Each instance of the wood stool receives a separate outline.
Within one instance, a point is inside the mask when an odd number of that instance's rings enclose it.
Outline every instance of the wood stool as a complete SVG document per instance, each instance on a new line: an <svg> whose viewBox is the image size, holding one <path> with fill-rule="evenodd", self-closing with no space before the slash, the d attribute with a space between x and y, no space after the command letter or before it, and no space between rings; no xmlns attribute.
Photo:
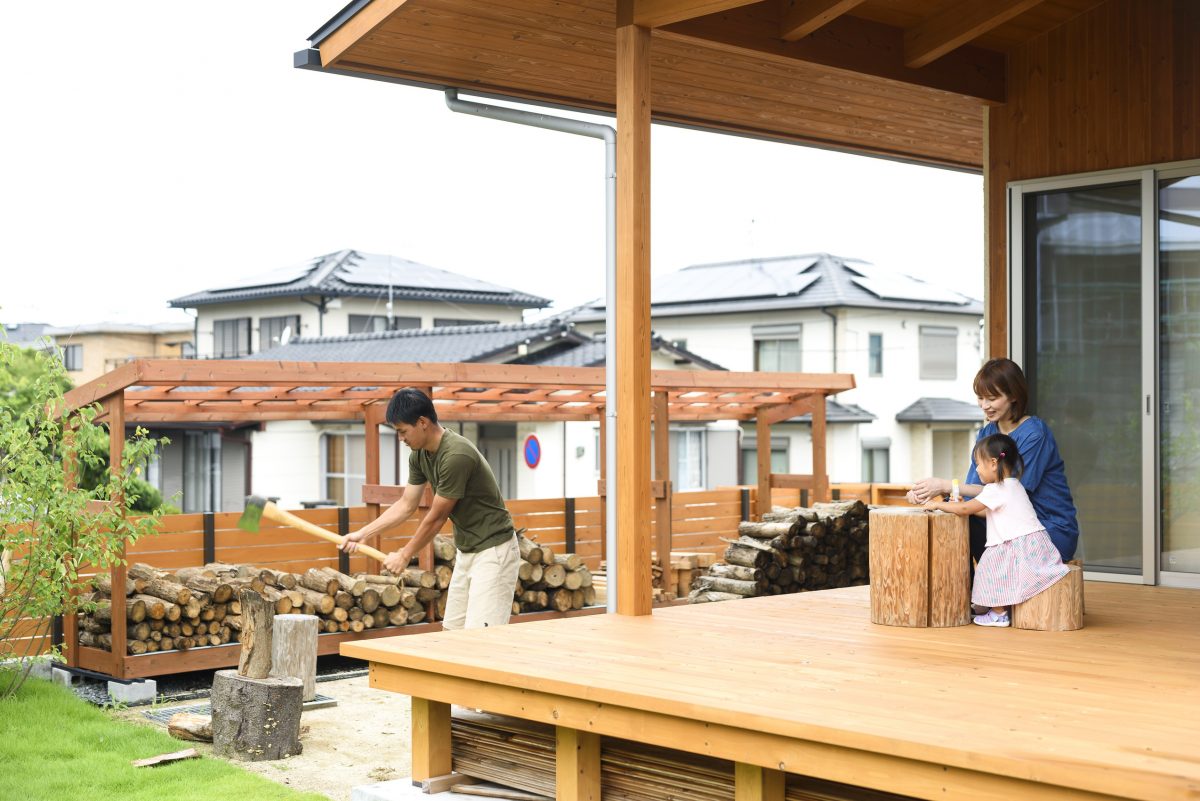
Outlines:
<svg viewBox="0 0 1200 801"><path fill-rule="evenodd" d="M869 568L872 623L885 625L919 627L944 627L966 625L971 622L970 599L970 555L967 518L942 512L898 508L871 510L869 517Z"/></svg>
<svg viewBox="0 0 1200 801"><path fill-rule="evenodd" d="M1020 629L1046 631L1068 631L1081 629L1083 625L1083 574L1080 565L1068 563L1069 572L1052 585L1033 597L1021 603L1013 605L1011 615L1012 627Z"/></svg>

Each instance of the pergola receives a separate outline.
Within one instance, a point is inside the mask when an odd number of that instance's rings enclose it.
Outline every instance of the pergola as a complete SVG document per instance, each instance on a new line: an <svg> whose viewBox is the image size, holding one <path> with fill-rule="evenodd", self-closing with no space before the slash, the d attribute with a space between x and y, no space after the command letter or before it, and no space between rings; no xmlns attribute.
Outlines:
<svg viewBox="0 0 1200 801"><path fill-rule="evenodd" d="M599 421L605 427L605 377L603 368L566 368L474 363L318 363L246 361L136 360L66 394L66 414L92 404L101 406L96 421L107 423L111 431L123 431L126 423L240 423L279 420L359 420L364 424L366 453L365 497L371 517L398 496L395 488L380 486L379 434L388 401L397 389L412 385L430 395L442 421ZM648 523L652 496L655 500L659 554L669 552L671 501L668 432L669 420L712 421L725 419L757 422L759 509L770 509L771 487L810 489L816 499L827 499L825 397L855 387L854 377L847 374L751 373L716 371L652 371L646 399L646 438L634 447L648 454L651 417L663 424L654 426L655 478L647 477L634 494ZM770 467L770 424L809 414L812 420L812 473L806 476L772 474ZM648 611L651 601L649 524L618 542L616 563L622 582ZM111 438L110 464L121 464L122 437ZM599 495L610 491L601 481ZM601 464L610 457L601 448Z"/></svg>

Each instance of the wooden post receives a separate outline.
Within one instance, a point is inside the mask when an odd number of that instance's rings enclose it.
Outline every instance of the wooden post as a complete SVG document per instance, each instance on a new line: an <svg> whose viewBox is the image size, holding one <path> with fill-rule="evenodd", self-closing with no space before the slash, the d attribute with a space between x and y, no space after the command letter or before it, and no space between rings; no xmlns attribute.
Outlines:
<svg viewBox="0 0 1200 801"><path fill-rule="evenodd" d="M590 732L559 726L556 729L556 788L555 797L557 801L601 801L600 778L601 774L600 751L600 735Z"/></svg>
<svg viewBox="0 0 1200 801"><path fill-rule="evenodd" d="M677 576L670 566L670 555L672 548L672 509L673 495L670 472L669 427L669 395L667 391L661 390L654 393L654 426L655 478L662 481L663 491L661 496L655 499L656 548L661 566L665 592L673 594L677 591Z"/></svg>
<svg viewBox="0 0 1200 801"><path fill-rule="evenodd" d="M383 422L386 404L370 404L364 408L365 464L365 484L379 485L381 475L379 437L380 425ZM376 503L366 504L368 521L378 519L380 512L380 505ZM372 573L381 573L381 564L375 559L368 557L367 570ZM347 505L352 504L352 499L346 498Z"/></svg>
<svg viewBox="0 0 1200 801"><path fill-rule="evenodd" d="M64 477L64 486L67 491L73 490L78 486L79 466L77 456L74 450L77 440L75 430L74 415L69 418L64 417L64 451L66 455L63 461ZM79 667L78 618L74 613L63 616L63 634L68 666ZM73 559L73 555L68 555L67 560Z"/></svg>
<svg viewBox="0 0 1200 801"><path fill-rule="evenodd" d="M315 697L315 675L318 645L318 619L316 615L283 614L273 616L271 646L270 677L290 677L300 679L303 683L302 701L312 701Z"/></svg>
<svg viewBox="0 0 1200 801"><path fill-rule="evenodd" d="M763 514L771 511L771 448L770 425L762 411L757 411L756 416L756 443L757 477L758 490L757 495L757 513L760 520Z"/></svg>
<svg viewBox="0 0 1200 801"><path fill-rule="evenodd" d="M783 771L737 762L735 766L735 801L785 801L785 775Z"/></svg>
<svg viewBox="0 0 1200 801"><path fill-rule="evenodd" d="M632 24L634 0L618 1L616 40L617 181L617 279L616 314L616 366L618 378L616 457L616 488L607 488L617 494L617 554L609 556L618 560L620 580L617 587L617 613L640 616L652 612L649 529L650 473L649 455L650 429L650 157L650 29Z"/></svg>
<svg viewBox="0 0 1200 801"><path fill-rule="evenodd" d="M450 705L417 697L411 697L411 733L412 769L411 778L416 782L451 773L452 768L451 749Z"/></svg>
<svg viewBox="0 0 1200 801"><path fill-rule="evenodd" d="M599 406L599 474L598 487L602 488L598 493L600 504L599 518L600 522L600 557L602 562L608 558L607 549L607 525L606 500L607 488L604 483L608 457L606 443L607 426L606 421L606 410L604 406Z"/></svg>
<svg viewBox="0 0 1200 801"><path fill-rule="evenodd" d="M125 657L127 649L126 595L117 588L124 588L127 577L127 570L125 562L125 544L122 540L116 564L111 569L111 586L114 590L111 594L111 666L110 674L118 678L125 678ZM109 457L111 473L118 478L122 475L125 425L124 404L124 391L120 390L105 400L104 405L107 413L110 442ZM119 496L109 499L122 507L125 498Z"/></svg>
<svg viewBox="0 0 1200 801"><path fill-rule="evenodd" d="M813 497L817 502L826 502L830 500L826 457L827 449L826 436L826 398L822 395L816 395L814 399L812 410L812 470L814 478L814 486Z"/></svg>

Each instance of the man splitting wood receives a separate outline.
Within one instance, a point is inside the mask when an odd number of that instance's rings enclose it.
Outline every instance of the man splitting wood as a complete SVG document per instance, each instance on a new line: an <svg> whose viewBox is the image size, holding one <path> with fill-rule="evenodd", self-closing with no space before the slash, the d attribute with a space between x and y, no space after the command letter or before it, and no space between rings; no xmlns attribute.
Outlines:
<svg viewBox="0 0 1200 801"><path fill-rule="evenodd" d="M432 400L418 389L405 388L396 392L387 406L386 418L412 452L409 458L409 481L402 497L375 520L346 536L341 548L351 554L358 548L358 542L404 523L417 508L428 481L433 491L433 502L410 541L397 552L389 554L383 565L394 574L402 573L416 553L426 546L449 518L453 524L457 555L442 625L444 629L478 628L508 624L521 556L513 524L489 464L470 440L440 426Z"/></svg>

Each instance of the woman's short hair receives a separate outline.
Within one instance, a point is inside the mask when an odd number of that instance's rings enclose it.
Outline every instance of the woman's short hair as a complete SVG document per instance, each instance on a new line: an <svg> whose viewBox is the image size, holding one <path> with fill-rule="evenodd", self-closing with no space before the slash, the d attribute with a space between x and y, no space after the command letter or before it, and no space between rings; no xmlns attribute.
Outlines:
<svg viewBox="0 0 1200 801"><path fill-rule="evenodd" d="M1028 404L1028 389L1026 379L1022 370L1016 363L1007 358L994 358L985 363L978 371L973 382L973 389L978 397L993 397L1004 395L1011 403L1011 418L1014 422L1025 416Z"/></svg>
<svg viewBox="0 0 1200 801"><path fill-rule="evenodd" d="M437 414L431 399L423 391L413 388L407 387L397 391L389 402L386 414L386 421L394 426L400 423L412 426L416 424L420 417L426 417L432 423L436 424L438 420Z"/></svg>

